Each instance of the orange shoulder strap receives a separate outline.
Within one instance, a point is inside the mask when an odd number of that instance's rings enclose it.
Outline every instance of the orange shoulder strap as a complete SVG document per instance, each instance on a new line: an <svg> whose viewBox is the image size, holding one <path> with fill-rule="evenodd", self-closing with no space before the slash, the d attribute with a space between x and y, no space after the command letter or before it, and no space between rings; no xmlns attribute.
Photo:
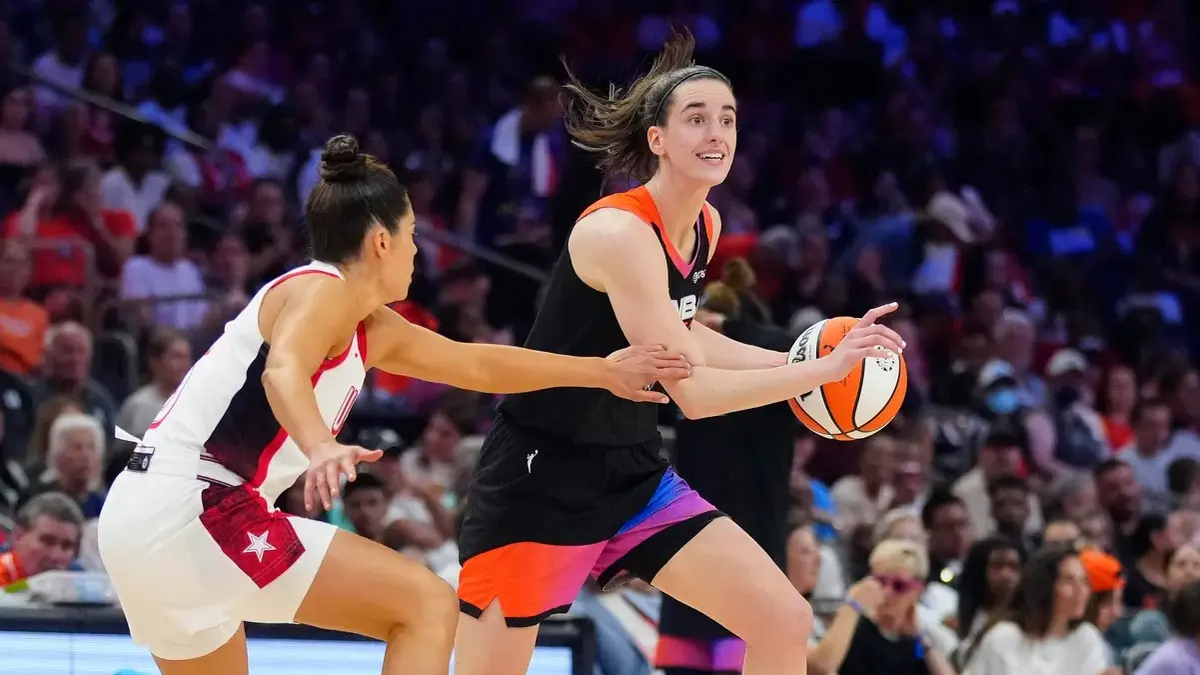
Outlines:
<svg viewBox="0 0 1200 675"><path fill-rule="evenodd" d="M657 209L645 188L639 187L632 190L606 196L597 201L584 210L577 221L601 209L612 208L632 213L644 221L658 228L659 220Z"/></svg>

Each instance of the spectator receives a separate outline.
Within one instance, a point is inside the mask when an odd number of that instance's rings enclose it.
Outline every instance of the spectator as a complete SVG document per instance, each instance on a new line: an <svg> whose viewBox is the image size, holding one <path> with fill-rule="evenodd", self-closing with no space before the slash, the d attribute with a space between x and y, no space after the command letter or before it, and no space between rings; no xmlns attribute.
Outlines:
<svg viewBox="0 0 1200 675"><path fill-rule="evenodd" d="M1131 645L1124 654L1127 663L1137 659L1153 650L1171 637L1171 629L1167 612L1180 590L1200 579L1200 547L1193 543L1188 543L1174 550L1167 562L1165 589L1167 598L1161 607L1139 610L1130 620L1128 633Z"/></svg>
<svg viewBox="0 0 1200 675"><path fill-rule="evenodd" d="M91 333L79 323L67 322L53 326L48 332L46 341L47 347L42 377L34 383L34 400L39 404L55 394L65 394L79 399L87 412L97 418L109 438L116 419L116 405L109 393L89 375L92 363L93 349Z"/></svg>
<svg viewBox="0 0 1200 675"><path fill-rule="evenodd" d="M831 488L837 511L844 520L844 526L849 529L872 525L889 509L894 497L892 482L895 464L896 440L888 434L880 433L867 440L861 455L858 474L841 478Z"/></svg>
<svg viewBox="0 0 1200 675"><path fill-rule="evenodd" d="M180 385L192 364L191 347L185 336L169 329L158 329L149 339L146 355L150 381L128 397L123 403L118 413L116 425L140 439L163 409L168 399Z"/></svg>
<svg viewBox="0 0 1200 675"><path fill-rule="evenodd" d="M102 428L93 417L80 413L71 413L58 416L50 428L48 453L46 458L47 468L38 481L22 496L22 504L38 494L53 492L64 494L74 500L86 519L98 518L104 501L104 492L100 489L102 474L105 439Z"/></svg>
<svg viewBox="0 0 1200 675"><path fill-rule="evenodd" d="M1200 649L1197 645L1200 641L1200 582L1194 581L1183 588L1172 602L1170 608L1170 622L1176 636L1163 644L1138 667L1135 675L1194 675L1200 672Z"/></svg>
<svg viewBox="0 0 1200 675"><path fill-rule="evenodd" d="M90 285L89 274L98 273L102 279L115 277L133 249L137 229L129 212L106 209L100 195L98 170L87 164L74 164L64 169L59 176L52 175L48 169L41 169L35 174L25 203L20 211L9 216L4 235L35 247L32 286L43 291L59 287L83 289Z"/></svg>
<svg viewBox="0 0 1200 675"><path fill-rule="evenodd" d="M1009 308L1003 311L995 328L994 343L997 347L1000 358L1011 366L1013 377L1016 381L1021 402L1032 408L1041 408L1048 403L1045 383L1032 371L1036 336L1034 326L1028 314L1020 310Z"/></svg>
<svg viewBox="0 0 1200 675"><path fill-rule="evenodd" d="M1120 459L1110 459L1096 466L1093 472L1095 478L1099 503L1101 508L1108 516L1114 530L1114 542L1119 558L1128 561L1135 557L1130 555L1130 540L1142 516L1141 501L1141 488L1130 466Z"/></svg>
<svg viewBox="0 0 1200 675"><path fill-rule="evenodd" d="M1091 406L1085 383L1087 360L1076 350L1067 348L1058 350L1051 358L1046 369L1048 388L1054 398L1048 402L1054 418L1056 441L1054 454L1057 460L1073 469L1088 470L1109 456L1110 450L1105 439L1103 420Z"/></svg>
<svg viewBox="0 0 1200 675"><path fill-rule="evenodd" d="M1108 446L1115 451L1124 448L1134 438L1133 417L1138 400L1138 383L1134 370L1123 364L1116 364L1107 369L1098 389L1098 397L1096 408L1102 415Z"/></svg>
<svg viewBox="0 0 1200 675"><path fill-rule="evenodd" d="M23 296L31 275L31 258L29 250L19 242L11 240L0 240L0 369L21 375L28 376L41 366L48 323L48 315L43 307Z"/></svg>
<svg viewBox="0 0 1200 675"><path fill-rule="evenodd" d="M1200 461L1189 457L1175 459L1167 468L1167 483L1171 498L1171 506L1189 509L1194 511L1200 509Z"/></svg>
<svg viewBox="0 0 1200 675"><path fill-rule="evenodd" d="M929 546L928 555L931 563L929 583L936 583L942 580L951 580L959 574L964 558L974 543L974 539L965 505L960 499L947 492L935 492L926 503L921 512L921 519L925 529L929 534Z"/></svg>
<svg viewBox="0 0 1200 675"><path fill-rule="evenodd" d="M1057 519L1047 523L1042 535L1041 546L1059 545L1070 546L1079 543L1083 536L1083 532L1075 521L1068 519Z"/></svg>
<svg viewBox="0 0 1200 675"><path fill-rule="evenodd" d="M964 655L971 651L983 628L1003 616L1018 582L1026 557L1026 551L1009 538L992 537L977 542L968 553L963 569L956 582L958 600L957 609L952 622L961 641L955 656L956 666L962 668Z"/></svg>
<svg viewBox="0 0 1200 675"><path fill-rule="evenodd" d="M846 675L863 675L882 672L939 675L954 675L945 653L918 627L917 603L929 572L928 559L923 549L911 542L888 540L875 547L870 556L870 575L849 589L846 603L838 610L825 636L808 654L809 669L815 673Z"/></svg>
<svg viewBox="0 0 1200 675"><path fill-rule="evenodd" d="M1004 476L1015 475L1022 470L1024 439L1021 430L1005 420L992 426L979 451L975 468L964 475L954 484L953 493L966 504L975 537L979 539L989 536L994 532L996 524L992 516L993 511L990 499L990 486ZM1031 532L1041 531L1041 505L1035 495L1029 495L1027 529Z"/></svg>
<svg viewBox="0 0 1200 675"><path fill-rule="evenodd" d="M18 511L17 526L10 549L0 554L0 589L46 571L69 569L78 552L83 517L74 501L61 493L49 492L33 498Z"/></svg>
<svg viewBox="0 0 1200 675"><path fill-rule="evenodd" d="M29 441L34 425L35 410L32 393L24 378L9 372L0 367L0 431L0 467L10 462L21 464L24 460Z"/></svg>
<svg viewBox="0 0 1200 675"><path fill-rule="evenodd" d="M0 88L0 170L7 174L11 168L22 170L37 166L45 161L46 154L41 142L37 136L30 132L31 109L32 105L30 90L26 87L7 84Z"/></svg>
<svg viewBox="0 0 1200 675"><path fill-rule="evenodd" d="M127 123L118 128L114 147L117 163L102 176L100 187L104 206L109 209L125 210L133 216L138 233L145 233L151 216L166 196L170 183L170 177L158 168L163 144L160 133L145 125Z"/></svg>
<svg viewBox="0 0 1200 675"><path fill-rule="evenodd" d="M1105 634L1122 613L1122 599L1121 594L1125 583L1121 564L1116 558L1095 549L1085 549L1080 554L1080 559L1086 571L1090 593L1083 620L1095 626L1100 633ZM1110 667L1118 662L1110 647L1108 656Z"/></svg>
<svg viewBox="0 0 1200 675"><path fill-rule="evenodd" d="M1055 486L1051 486L1047 507L1047 511L1055 514L1059 518L1077 521L1094 512L1100 508L1097 494L1096 483L1091 473L1071 472L1062 476Z"/></svg>
<svg viewBox="0 0 1200 675"><path fill-rule="evenodd" d="M1133 442L1116 456L1130 467L1141 489L1142 501L1141 508L1142 512L1163 511L1171 507L1171 496L1167 481L1167 469L1178 456L1175 451L1167 452L1171 436L1171 410L1162 400L1148 399L1138 403L1131 417L1135 432Z"/></svg>
<svg viewBox="0 0 1200 675"><path fill-rule="evenodd" d="M184 331L199 327L208 310L207 302L201 296L206 292L200 269L184 255L187 249L187 227L183 210L177 202L163 202L151 215L146 235L149 249L149 255L130 258L125 264L121 277L120 299L132 302L129 313L133 326L140 328L158 324Z"/></svg>
<svg viewBox="0 0 1200 675"><path fill-rule="evenodd" d="M77 13L65 17L53 25L55 47L39 56L33 63L32 70L35 74L54 84L71 88L78 88L82 84L83 68L87 54L87 31L86 14ZM63 105L65 101L64 97L49 87L38 87L36 94L38 108L45 110L52 110Z"/></svg>
<svg viewBox="0 0 1200 675"><path fill-rule="evenodd" d="M989 494L992 516L996 523L996 534L1010 539L1016 542L1025 550L1033 550L1035 546L1028 524L1030 513L1029 501L1032 496L1028 481L1018 476L1010 475L999 478L989 486Z"/></svg>
<svg viewBox="0 0 1200 675"><path fill-rule="evenodd" d="M966 653L963 675L1057 675L1068 672L1084 675L1102 675L1108 668L1104 638L1092 624L1079 622L1085 613L1089 592L1087 575L1078 555L1070 549L1050 548L1035 553L1025 565L1006 614L982 630L974 653Z"/></svg>
<svg viewBox="0 0 1200 675"><path fill-rule="evenodd" d="M282 187L276 180L262 179L252 185L246 212L232 230L242 237L251 256L248 276L254 279L265 280L278 276L291 267L295 257L294 244L296 229L288 220Z"/></svg>
<svg viewBox="0 0 1200 675"><path fill-rule="evenodd" d="M388 507L388 493L385 485L379 477L368 473L363 473L357 477L355 481L347 482L342 493L342 499L346 516L356 533L370 540L382 543L385 531L385 517Z"/></svg>
<svg viewBox="0 0 1200 675"><path fill-rule="evenodd" d="M1149 514L1142 517L1130 539L1127 552L1129 564L1128 581L1124 596L1126 606L1132 609L1153 608L1158 606L1163 597L1166 583L1167 560L1177 544L1172 541L1168 527L1168 518L1158 514Z"/></svg>

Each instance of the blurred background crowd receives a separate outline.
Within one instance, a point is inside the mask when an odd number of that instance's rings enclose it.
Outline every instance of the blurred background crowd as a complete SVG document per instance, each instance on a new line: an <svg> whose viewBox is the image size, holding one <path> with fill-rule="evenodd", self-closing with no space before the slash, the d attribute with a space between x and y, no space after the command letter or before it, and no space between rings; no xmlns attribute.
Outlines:
<svg viewBox="0 0 1200 675"><path fill-rule="evenodd" d="M810 670L821 673L935 672L909 641L919 632L969 675L1200 672L1200 376L1194 358L1200 345L1200 5L1186 0L445 0L438 2L158 0L0 0L0 161L0 587L54 568L100 570L93 531L107 485L128 459L112 429L143 433L192 363L263 282L305 260L302 204L314 183L320 146L331 133L352 132L408 185L419 226L420 264L411 299L394 307L408 318L458 340L520 344L534 316L542 283L576 215L604 189L590 162L566 141L559 119L560 52L586 82L628 81L675 27L694 33L701 61L731 75L739 101L740 145L729 179L710 195L725 224L710 279L732 260L739 297L794 334L824 317L855 315L886 300L902 301L894 326L908 342L909 394L899 419L868 441L824 441L796 427L786 572L817 610ZM343 433L387 453L323 518L411 554L454 582L459 502L495 401L435 384L375 373ZM653 589L636 584L614 593L587 593L577 608L603 625L600 669L609 675L651 672L657 607ZM304 515L302 501L289 492L278 506ZM664 434L688 422L665 413Z"/></svg>

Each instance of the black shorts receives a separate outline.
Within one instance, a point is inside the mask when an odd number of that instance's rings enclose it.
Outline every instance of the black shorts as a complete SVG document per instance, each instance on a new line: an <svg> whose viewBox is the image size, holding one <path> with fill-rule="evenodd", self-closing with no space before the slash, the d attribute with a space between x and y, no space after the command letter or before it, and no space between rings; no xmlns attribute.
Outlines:
<svg viewBox="0 0 1200 675"><path fill-rule="evenodd" d="M532 626L553 614L567 611L590 574L602 585L611 587L630 575L650 581L670 558L712 520L722 515L675 474L659 455L660 440L629 447L586 446L564 442L516 425L502 416L485 440L467 500L459 541L462 564L458 590L462 612L478 618L492 601L498 601L509 626Z"/></svg>

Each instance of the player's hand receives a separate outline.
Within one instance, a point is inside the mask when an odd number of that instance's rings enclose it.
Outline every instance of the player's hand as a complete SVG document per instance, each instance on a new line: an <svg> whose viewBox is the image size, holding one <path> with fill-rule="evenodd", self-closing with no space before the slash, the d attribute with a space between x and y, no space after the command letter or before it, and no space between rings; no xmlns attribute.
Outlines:
<svg viewBox="0 0 1200 675"><path fill-rule="evenodd" d="M329 441L314 447L309 454L310 464L305 476L304 495L305 508L311 511L314 505L315 497L319 496L321 503L327 511L333 507L333 498L339 495L341 476L345 475L350 482L356 480L356 465L360 462L373 462L382 457L382 450L368 450L359 446L343 445L334 441Z"/></svg>
<svg viewBox="0 0 1200 675"><path fill-rule="evenodd" d="M870 309L855 326L843 338L826 358L830 360L831 370L829 382L844 378L858 364L866 357L878 358L886 355L879 352L879 348L900 355L905 344L902 338L893 330L875 322L881 317L896 310L898 306L895 302Z"/></svg>
<svg viewBox="0 0 1200 675"><path fill-rule="evenodd" d="M606 358L605 363L608 383L605 388L620 397L637 402L667 403L670 399L664 394L646 388L657 382L677 381L691 376L690 365L682 354L669 351L662 345L631 346L613 353Z"/></svg>

